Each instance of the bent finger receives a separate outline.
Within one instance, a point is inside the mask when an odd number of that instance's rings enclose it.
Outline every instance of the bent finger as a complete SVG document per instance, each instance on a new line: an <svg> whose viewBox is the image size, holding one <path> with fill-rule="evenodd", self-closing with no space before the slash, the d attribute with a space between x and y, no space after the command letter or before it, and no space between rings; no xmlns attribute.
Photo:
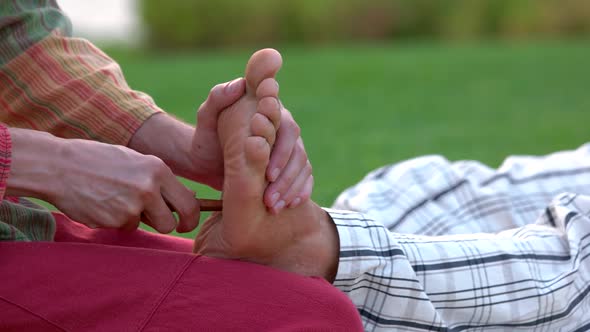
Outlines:
<svg viewBox="0 0 590 332"><path fill-rule="evenodd" d="M282 108L282 110L280 126L277 132L274 146L267 169L267 177L268 181L272 182L276 181L291 158L294 148L300 136L300 129L288 111Z"/></svg>
<svg viewBox="0 0 590 332"><path fill-rule="evenodd" d="M284 204L276 204L269 210L276 214L281 212L283 208L288 207L293 207L298 205L302 202L302 198L303 198L307 195L304 191L309 178L312 176L312 171L311 164L307 162L306 166L302 168L300 172L294 180L286 190L281 196L280 200L284 202Z"/></svg>
<svg viewBox="0 0 590 332"><path fill-rule="evenodd" d="M171 173L168 178L163 181L162 194L163 198L170 208L177 213L179 220L178 225L176 229L178 233L190 232L198 226L200 218L200 208L198 200L195 197L195 193L186 187L174 176Z"/></svg>
<svg viewBox="0 0 590 332"><path fill-rule="evenodd" d="M285 200L284 194L287 193L303 169L307 167L311 169L311 165L308 166L308 159L306 153L301 144L296 144L292 152L291 157L287 164L278 177L274 182L270 183L265 194L265 204L272 209L280 210L292 202Z"/></svg>
<svg viewBox="0 0 590 332"><path fill-rule="evenodd" d="M314 178L311 174L307 179L304 186L300 192L297 196L292 202L289 206L289 208L294 208L300 205L304 202L308 201L311 197L313 189L314 182Z"/></svg>
<svg viewBox="0 0 590 332"><path fill-rule="evenodd" d="M217 118L221 111L222 111L240 99L244 94L246 90L246 83L244 78L236 78L235 80L217 85L212 88L206 100L202 103L197 112L197 120L200 126L212 129L216 129L217 123Z"/></svg>
<svg viewBox="0 0 590 332"><path fill-rule="evenodd" d="M155 199L147 205L143 213L142 221L146 224L150 226L160 233L166 234L170 232L175 229L176 225L176 220L173 215L171 211L162 197L158 197L160 198Z"/></svg>

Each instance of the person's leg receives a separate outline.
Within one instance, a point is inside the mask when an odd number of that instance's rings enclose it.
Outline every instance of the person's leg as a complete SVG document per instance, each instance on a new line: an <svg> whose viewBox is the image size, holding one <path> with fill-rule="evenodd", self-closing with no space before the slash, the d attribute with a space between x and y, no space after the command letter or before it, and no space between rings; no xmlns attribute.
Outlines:
<svg viewBox="0 0 590 332"><path fill-rule="evenodd" d="M567 191L590 196L590 143L572 151L565 151L543 156L517 156L507 158L497 170L475 161L451 162L440 156L425 156L375 170L368 175L359 183L343 192L334 203L334 209L358 211L383 223L389 230L401 233L432 235L444 235L486 232L492 233L523 226L534 222L541 213L551 214L546 207L556 195Z"/></svg>
<svg viewBox="0 0 590 332"><path fill-rule="evenodd" d="M304 277L245 262L223 260L169 251L75 243L28 243L0 242L0 273L3 279L0 289L0 331L178 331L197 330L240 331L361 330L360 321L355 308L345 295L321 279Z"/></svg>
<svg viewBox="0 0 590 332"><path fill-rule="evenodd" d="M555 199L547 208L554 212L551 220L544 215L534 224L494 234L468 234L431 237L390 232L381 224L360 213L331 210L332 216L339 228L341 239L341 257L338 276L334 284L347 294L357 306L367 330L384 331L415 328L426 330L484 330L503 331L507 330L586 331L590 328L590 317L587 310L590 304L590 196L564 194Z"/></svg>
<svg viewBox="0 0 590 332"><path fill-rule="evenodd" d="M192 252L193 240L174 236L154 233L139 229L132 231L127 231L115 229L92 229L85 226L70 219L62 213L55 212L53 215L56 221L56 227L55 242L88 243L107 245L144 248L175 251L188 253Z"/></svg>

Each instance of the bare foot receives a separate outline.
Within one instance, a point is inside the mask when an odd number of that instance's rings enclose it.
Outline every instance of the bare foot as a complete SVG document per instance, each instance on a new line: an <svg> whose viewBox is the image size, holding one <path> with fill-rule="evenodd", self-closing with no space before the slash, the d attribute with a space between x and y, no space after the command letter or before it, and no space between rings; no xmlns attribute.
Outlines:
<svg viewBox="0 0 590 332"><path fill-rule="evenodd" d="M312 202L308 202L297 208L287 210L280 214L274 215L268 212L262 198L267 185L265 173L280 120L280 108L278 100L278 86L275 76L283 63L280 54L274 50L267 49L255 53L251 58L246 68L247 94L235 104L221 113L218 122L218 132L224 155L223 211L210 217L205 223L195 241L195 252L211 256L251 261L306 275L319 275L329 279L334 272L338 251L338 237L333 224L325 212Z"/></svg>

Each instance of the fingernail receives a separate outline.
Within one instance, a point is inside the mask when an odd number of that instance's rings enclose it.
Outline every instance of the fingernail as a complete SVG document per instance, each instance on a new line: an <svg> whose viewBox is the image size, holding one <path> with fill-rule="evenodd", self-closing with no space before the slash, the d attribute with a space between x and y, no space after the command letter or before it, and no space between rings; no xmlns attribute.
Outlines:
<svg viewBox="0 0 590 332"><path fill-rule="evenodd" d="M278 168L276 168L272 170L270 176L270 181L273 182L277 179L280 173L280 169Z"/></svg>
<svg viewBox="0 0 590 332"><path fill-rule="evenodd" d="M228 83L226 87L226 93L231 94L232 94L236 93L240 85L241 78L238 78Z"/></svg>
<svg viewBox="0 0 590 332"><path fill-rule="evenodd" d="M273 207L278 199L279 199L280 195L278 192L276 192L271 195L271 199L269 200L271 200L270 205L273 205Z"/></svg>
<svg viewBox="0 0 590 332"><path fill-rule="evenodd" d="M284 208L285 204L286 203L282 200L281 200L275 205L274 205L273 209L278 212L279 211L283 208Z"/></svg>
<svg viewBox="0 0 590 332"><path fill-rule="evenodd" d="M296 197L290 205L290 209L291 208L297 207L301 202L301 200L298 196L297 199Z"/></svg>

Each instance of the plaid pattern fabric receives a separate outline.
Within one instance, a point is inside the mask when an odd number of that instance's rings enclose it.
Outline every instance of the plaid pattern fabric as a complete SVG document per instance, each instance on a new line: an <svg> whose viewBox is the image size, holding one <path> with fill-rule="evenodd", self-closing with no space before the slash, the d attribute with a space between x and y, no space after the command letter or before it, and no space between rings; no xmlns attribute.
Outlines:
<svg viewBox="0 0 590 332"><path fill-rule="evenodd" d="M428 156L375 170L358 184L341 194L329 212L336 223L340 234L341 248L339 269L335 285L348 294L358 308L367 331L482 331L590 331L590 296L590 159L590 143L576 150L557 153L543 157L510 157L496 171L477 162L450 162L439 156Z"/></svg>
<svg viewBox="0 0 590 332"><path fill-rule="evenodd" d="M13 241L29 241L34 240L41 241L45 241L53 239L55 232L55 223L51 213L45 209L25 199L10 197L5 197L6 187L8 176L10 172L11 162L11 137L8 129L4 124L0 123L0 241L10 240Z"/></svg>
<svg viewBox="0 0 590 332"><path fill-rule="evenodd" d="M145 120L160 110L149 96L129 88L118 65L111 59L88 41L70 37L71 27L68 19L53 0L9 0L0 2L0 121L11 127L25 128L49 132L60 137L90 139L112 144L126 145ZM20 197L0 202L0 240L51 240L55 231L55 221L48 211ZM10 149L4 149L2 145L8 142L9 136L2 136L0 141L0 190L4 193L7 171L5 155L9 155Z"/></svg>
<svg viewBox="0 0 590 332"><path fill-rule="evenodd" d="M54 1L44 0L34 1L12 0L0 2L0 121L11 127L27 128L49 132L60 137L90 139L112 144L127 145L132 136L148 117L161 111L150 97L140 92L132 90L127 84L117 63L85 39L69 38L70 22Z"/></svg>
<svg viewBox="0 0 590 332"><path fill-rule="evenodd" d="M66 36L70 35L72 30L70 21L63 14L55 0L37 0L33 1L15 0L0 1L0 66L4 65L14 58L18 57L30 47L45 38L53 32L62 35Z"/></svg>

